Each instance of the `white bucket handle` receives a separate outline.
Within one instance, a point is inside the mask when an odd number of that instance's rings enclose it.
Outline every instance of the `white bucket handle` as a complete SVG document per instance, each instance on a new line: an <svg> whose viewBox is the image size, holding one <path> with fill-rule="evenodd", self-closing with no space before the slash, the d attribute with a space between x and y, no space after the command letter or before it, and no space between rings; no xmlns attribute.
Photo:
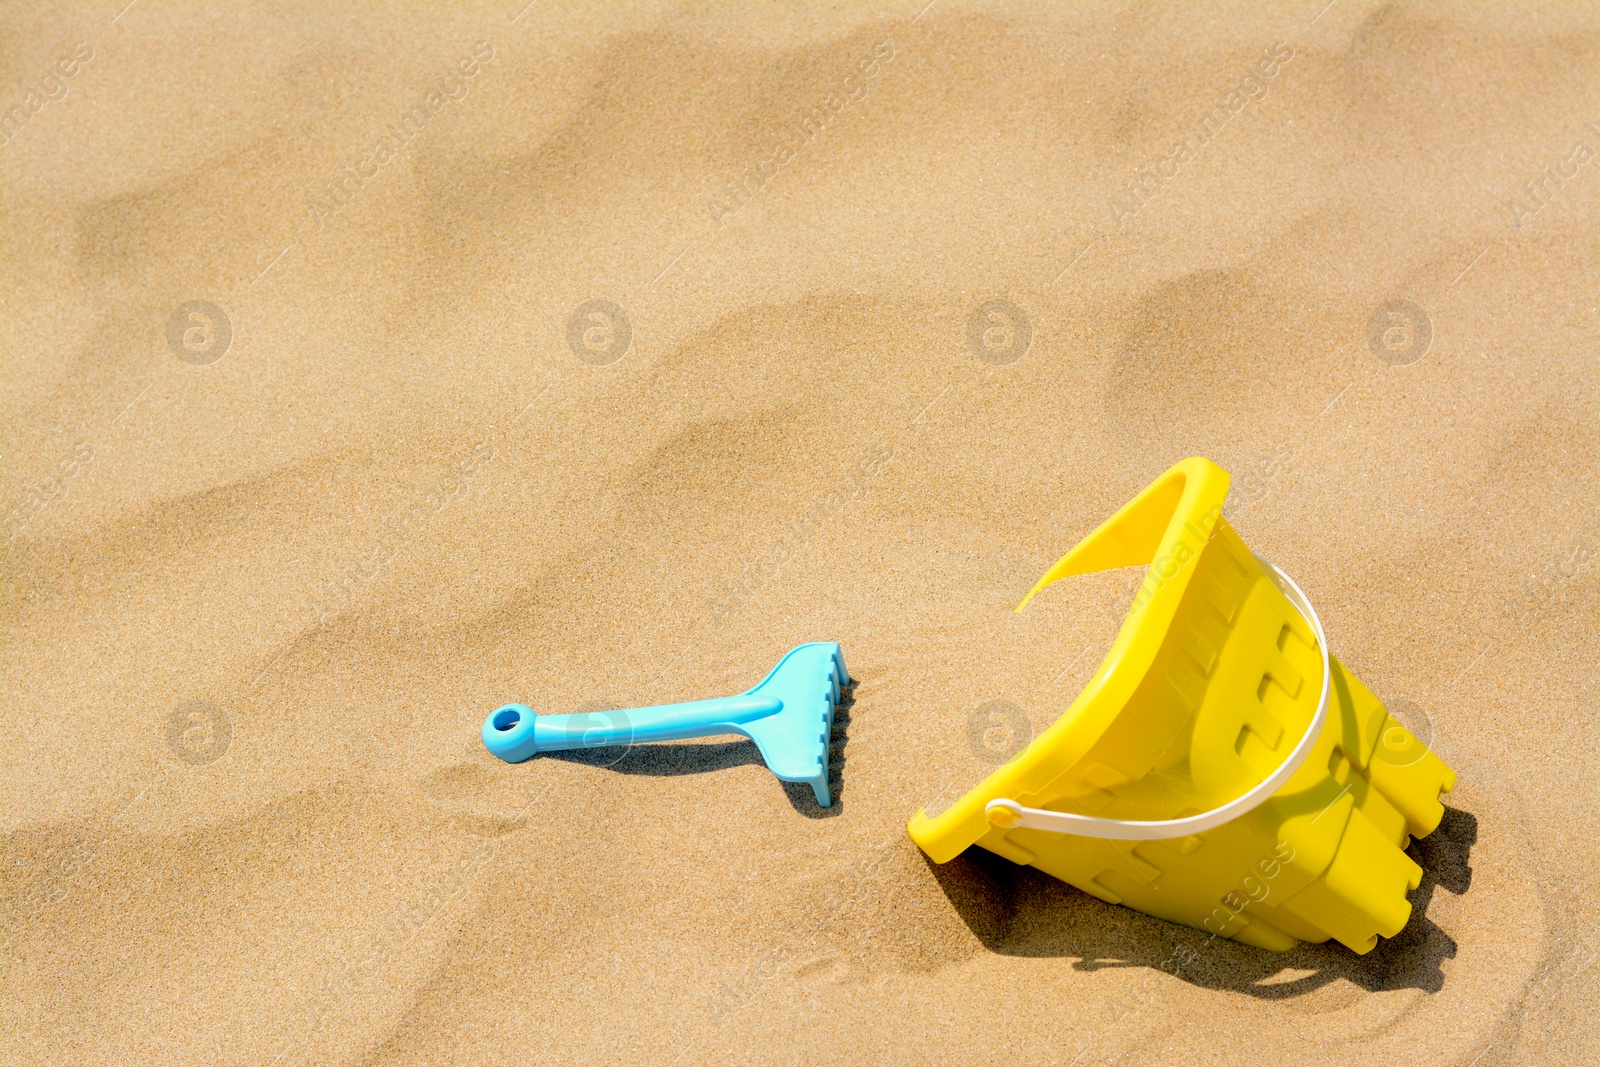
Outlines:
<svg viewBox="0 0 1600 1067"><path fill-rule="evenodd" d="M1249 791L1219 807L1200 814L1176 819L1152 821L1128 821L1024 807L1012 799L998 798L989 801L985 810L991 822L1006 829L1022 827L1072 835L1127 840L1163 840L1198 834L1231 821L1255 809L1281 788L1300 768L1321 735L1327 717L1331 688L1331 674L1327 640L1320 619L1297 583L1273 564L1256 554L1255 559L1268 574L1276 577L1279 588L1311 625L1316 634L1322 659L1322 688L1317 710L1299 743L1275 771ZM996 812L1006 812L997 821Z"/></svg>

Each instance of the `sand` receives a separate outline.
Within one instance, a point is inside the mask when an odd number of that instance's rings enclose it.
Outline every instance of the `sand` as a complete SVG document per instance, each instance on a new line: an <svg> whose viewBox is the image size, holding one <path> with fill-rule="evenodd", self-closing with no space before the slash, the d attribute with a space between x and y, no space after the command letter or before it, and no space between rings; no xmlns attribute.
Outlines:
<svg viewBox="0 0 1600 1067"><path fill-rule="evenodd" d="M1600 17L1584 4L922 5L217 4L11 4L3 26L4 502L4 949L0 1057L7 1064L879 1063L888 1064L1580 1064L1600 1060L1596 742ZM968 729L978 709L1005 700L1020 735L1057 717L1111 642L1137 572L1062 582L1021 616L1010 610L1050 563L1171 463L1194 453L1233 472L1229 521L1313 596L1338 656L1459 771L1443 827L1411 850L1428 871L1408 929L1365 957L1330 944L1274 955L1159 922L980 852L933 867L903 829L916 809L977 782L1016 738ZM857 684L835 737L836 806L824 812L734 739L499 764L478 740L486 711L511 699L554 713L736 693L802 640L839 640Z"/></svg>

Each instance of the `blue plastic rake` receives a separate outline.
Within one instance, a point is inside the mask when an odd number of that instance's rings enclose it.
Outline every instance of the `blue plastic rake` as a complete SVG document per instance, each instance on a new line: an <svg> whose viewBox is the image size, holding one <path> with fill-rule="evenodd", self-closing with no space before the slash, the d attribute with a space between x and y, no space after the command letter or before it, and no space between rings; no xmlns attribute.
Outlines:
<svg viewBox="0 0 1600 1067"><path fill-rule="evenodd" d="M788 652L759 685L737 696L625 710L541 716L524 704L505 704L487 716L482 729L483 743L492 754L509 763L523 762L536 753L737 734L753 739L769 769L783 781L810 783L821 808L832 806L827 773L831 730L842 687L851 684L839 644L833 641L802 644Z"/></svg>

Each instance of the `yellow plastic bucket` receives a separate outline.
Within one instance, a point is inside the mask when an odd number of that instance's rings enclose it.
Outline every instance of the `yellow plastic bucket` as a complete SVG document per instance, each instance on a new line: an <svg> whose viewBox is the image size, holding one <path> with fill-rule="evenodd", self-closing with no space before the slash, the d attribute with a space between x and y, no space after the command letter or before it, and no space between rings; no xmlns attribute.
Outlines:
<svg viewBox="0 0 1600 1067"><path fill-rule="evenodd" d="M1149 565L1125 622L1107 657L1068 710L1022 753L934 818L920 810L907 826L914 841L936 862L947 862L973 844L1061 879L1101 899L1262 948L1284 951L1301 941L1336 940L1361 954L1405 927L1422 870L1403 852L1411 837L1432 833L1444 814L1438 796L1454 787L1455 774L1386 712L1381 703L1330 654L1317 615L1293 581L1250 551L1220 513L1230 484L1225 470L1196 456L1172 467L1052 567L1019 606L1062 577L1127 566Z"/></svg>

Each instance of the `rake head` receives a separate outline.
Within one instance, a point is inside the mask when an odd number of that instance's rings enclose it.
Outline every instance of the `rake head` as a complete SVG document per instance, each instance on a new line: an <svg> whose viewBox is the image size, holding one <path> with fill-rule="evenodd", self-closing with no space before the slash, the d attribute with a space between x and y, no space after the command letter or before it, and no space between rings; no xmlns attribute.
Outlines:
<svg viewBox="0 0 1600 1067"><path fill-rule="evenodd" d="M755 742L770 770L781 780L810 783L820 806L831 807L828 768L832 725L843 687L850 681L838 642L818 642L801 645L791 650L762 682L746 693L781 700L782 708L775 714L743 723L738 728Z"/></svg>

